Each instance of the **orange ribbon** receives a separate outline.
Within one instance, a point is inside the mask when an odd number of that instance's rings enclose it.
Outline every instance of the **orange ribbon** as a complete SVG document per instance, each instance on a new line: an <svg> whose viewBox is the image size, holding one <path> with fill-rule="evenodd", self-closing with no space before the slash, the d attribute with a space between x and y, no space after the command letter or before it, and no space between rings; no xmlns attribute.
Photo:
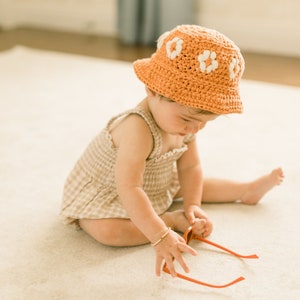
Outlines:
<svg viewBox="0 0 300 300"><path fill-rule="evenodd" d="M256 259L259 257L255 254L249 255L242 255L231 250L211 241L196 235L192 232L192 227L189 227L184 234L184 236L183 237L188 245L191 240L198 240L218 248L231 254L239 258L250 259ZM214 288L224 288L230 286L239 282L245 279L245 278L241 276L234 280L228 283L222 285L218 285L212 284L197 280L179 273L175 273L177 277L191 282L209 287ZM165 263L162 270L167 273L171 275L170 271Z"/></svg>

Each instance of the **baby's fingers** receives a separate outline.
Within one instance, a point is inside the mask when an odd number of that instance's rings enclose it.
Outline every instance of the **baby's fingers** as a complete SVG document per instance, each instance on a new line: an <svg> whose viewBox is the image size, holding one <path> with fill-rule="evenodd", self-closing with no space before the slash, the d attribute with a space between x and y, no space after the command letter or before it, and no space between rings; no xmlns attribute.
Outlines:
<svg viewBox="0 0 300 300"><path fill-rule="evenodd" d="M174 257L178 262L182 268L187 274L190 270L184 259L183 260L182 252L185 252L195 256L196 254L197 256L197 252L192 248L186 244L184 243L178 243L178 250L181 252L177 252L174 256Z"/></svg>
<svg viewBox="0 0 300 300"><path fill-rule="evenodd" d="M174 266L174 261L172 256L170 256L166 258L165 261L170 272L171 276L176 277L177 275L177 273Z"/></svg>
<svg viewBox="0 0 300 300"><path fill-rule="evenodd" d="M162 257L158 257L157 255L156 260L156 275L159 276L160 276L161 272L161 268L164 260L163 259Z"/></svg>
<svg viewBox="0 0 300 300"><path fill-rule="evenodd" d="M197 251L185 243L178 243L178 248L180 251L181 252L185 252L195 256L197 255Z"/></svg>
<svg viewBox="0 0 300 300"><path fill-rule="evenodd" d="M210 221L206 221L208 222L205 224L205 229L202 235L204 237L206 237L210 235L213 229L213 226L211 222Z"/></svg>

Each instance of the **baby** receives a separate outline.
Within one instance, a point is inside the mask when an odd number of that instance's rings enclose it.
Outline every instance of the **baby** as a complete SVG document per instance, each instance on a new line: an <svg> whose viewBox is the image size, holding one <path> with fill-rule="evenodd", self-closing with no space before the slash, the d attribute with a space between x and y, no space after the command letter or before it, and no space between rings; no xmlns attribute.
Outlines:
<svg viewBox="0 0 300 300"><path fill-rule="evenodd" d="M196 133L221 115L242 112L243 108L239 93L239 84L244 68L244 61L239 49L231 40L217 31L194 25L181 25L159 37L156 52L149 58L134 61L134 69L137 76L145 85L146 96L137 106L112 118L107 125L94 139L80 158L66 181L61 212L65 222L69 224L74 223L100 243L113 246L132 246L151 243L156 253L156 275L160 274L162 265L165 261L172 275L176 276L173 259L177 260L184 270L188 272L188 267L182 256L182 251L196 256L195 250L186 244L180 234L192 225L194 233L206 237L211 233L213 225L201 207L201 202L232 202L239 201L246 204L255 204L271 189L282 182L284 175L280 167L270 173L250 182L236 182L223 179L204 179L197 150ZM174 199L179 197L183 199L183 210L168 211Z"/></svg>

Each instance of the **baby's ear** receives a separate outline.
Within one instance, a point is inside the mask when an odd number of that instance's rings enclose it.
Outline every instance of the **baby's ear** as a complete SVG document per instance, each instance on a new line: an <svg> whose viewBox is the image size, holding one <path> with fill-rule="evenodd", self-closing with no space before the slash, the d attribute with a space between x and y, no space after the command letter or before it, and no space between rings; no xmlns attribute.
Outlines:
<svg viewBox="0 0 300 300"><path fill-rule="evenodd" d="M146 86L145 85L146 92L148 97L153 97L157 96L157 93L151 89Z"/></svg>

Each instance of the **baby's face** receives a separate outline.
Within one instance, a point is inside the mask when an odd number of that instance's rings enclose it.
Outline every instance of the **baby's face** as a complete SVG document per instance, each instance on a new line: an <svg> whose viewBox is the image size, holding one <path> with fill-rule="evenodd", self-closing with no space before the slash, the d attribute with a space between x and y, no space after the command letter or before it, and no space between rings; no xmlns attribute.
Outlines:
<svg viewBox="0 0 300 300"><path fill-rule="evenodd" d="M184 136L188 134L196 134L199 130L203 129L208 122L216 119L219 116L215 114L207 114L195 113L194 109L179 104L164 97L161 97L160 101L156 101L158 102L152 108L152 113L155 120L157 124L161 129L169 134Z"/></svg>

